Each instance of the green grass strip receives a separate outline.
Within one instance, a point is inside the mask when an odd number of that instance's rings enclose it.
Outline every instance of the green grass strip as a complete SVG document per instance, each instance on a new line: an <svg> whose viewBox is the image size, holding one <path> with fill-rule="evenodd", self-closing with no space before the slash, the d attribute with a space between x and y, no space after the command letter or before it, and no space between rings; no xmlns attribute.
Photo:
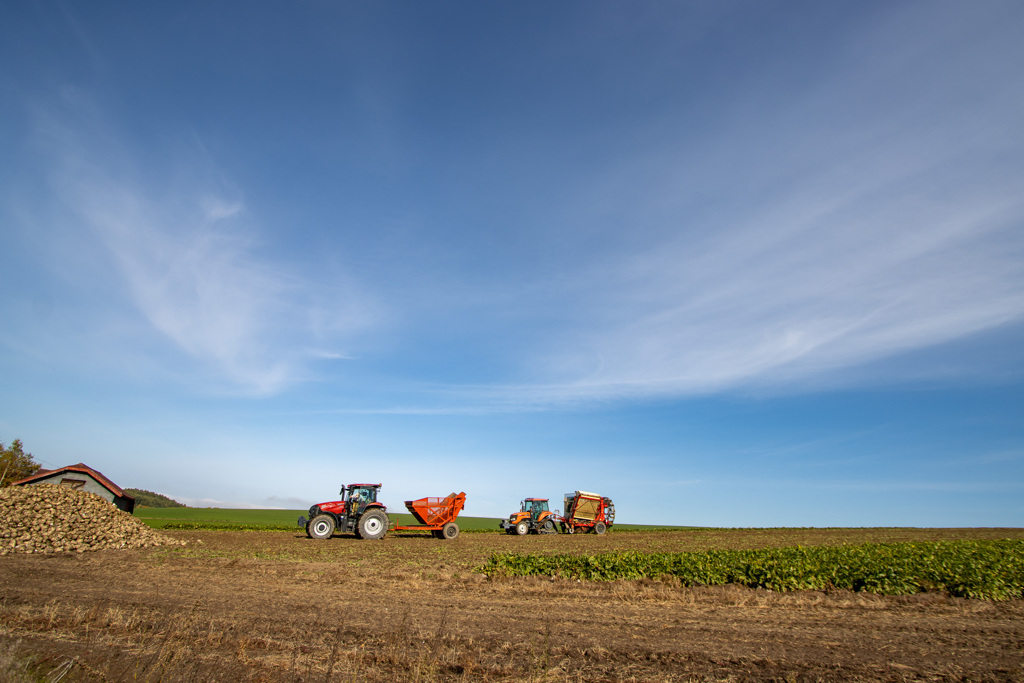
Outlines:
<svg viewBox="0 0 1024 683"><path fill-rule="evenodd" d="M1024 597L1024 540L955 541L774 548L755 550L714 550L705 552L647 553L632 551L589 556L506 553L495 554L478 570L489 576L548 576L597 581L667 577L677 577L684 586L738 584L777 591L844 589L890 595L905 595L930 591L942 591L954 596L995 600L1006 600Z"/></svg>
<svg viewBox="0 0 1024 683"><path fill-rule="evenodd" d="M289 526L266 524L254 524L223 522L224 523L212 522L165 522L156 528L176 530L222 530L245 531L287 531L298 532L302 530L294 525Z"/></svg>

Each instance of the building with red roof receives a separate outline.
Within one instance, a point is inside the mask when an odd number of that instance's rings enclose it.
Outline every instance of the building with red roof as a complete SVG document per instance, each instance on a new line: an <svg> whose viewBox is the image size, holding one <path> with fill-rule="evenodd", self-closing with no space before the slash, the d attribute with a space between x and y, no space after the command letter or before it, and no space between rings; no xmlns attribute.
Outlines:
<svg viewBox="0 0 1024 683"><path fill-rule="evenodd" d="M31 476L11 483L14 485L54 484L79 489L99 495L109 501L117 507L129 513L133 513L135 505L135 499L101 473L81 463L50 470L41 469Z"/></svg>

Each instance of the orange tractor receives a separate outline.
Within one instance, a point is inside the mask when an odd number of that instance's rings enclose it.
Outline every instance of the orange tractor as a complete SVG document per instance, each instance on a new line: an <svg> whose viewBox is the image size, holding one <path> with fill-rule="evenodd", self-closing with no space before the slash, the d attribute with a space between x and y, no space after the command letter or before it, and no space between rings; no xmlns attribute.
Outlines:
<svg viewBox="0 0 1024 683"><path fill-rule="evenodd" d="M499 525L509 535L525 535L529 533L557 533L556 522L560 519L555 513L549 510L548 499L532 498L527 498L521 502L520 511L513 513L508 520L502 520Z"/></svg>

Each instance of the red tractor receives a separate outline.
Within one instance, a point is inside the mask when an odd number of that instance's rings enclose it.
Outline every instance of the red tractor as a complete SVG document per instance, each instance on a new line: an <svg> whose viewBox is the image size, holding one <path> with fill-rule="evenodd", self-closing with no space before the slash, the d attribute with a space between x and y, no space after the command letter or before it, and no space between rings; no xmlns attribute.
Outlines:
<svg viewBox="0 0 1024 683"><path fill-rule="evenodd" d="M342 533L353 533L360 539L383 539L390 525L385 505L376 501L381 484L351 484L342 488L340 492L342 500L322 503L312 506L309 510L310 519L299 517L298 526L305 527L308 537L316 539L330 538L336 531Z"/></svg>

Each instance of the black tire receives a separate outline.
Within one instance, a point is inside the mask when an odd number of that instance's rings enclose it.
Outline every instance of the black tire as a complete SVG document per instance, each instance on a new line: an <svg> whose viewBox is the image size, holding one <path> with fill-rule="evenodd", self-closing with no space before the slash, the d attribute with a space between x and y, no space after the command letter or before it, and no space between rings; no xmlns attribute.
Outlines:
<svg viewBox="0 0 1024 683"><path fill-rule="evenodd" d="M445 540L452 540L458 536L460 531L458 525L454 522L449 522L443 526L440 532L440 537Z"/></svg>
<svg viewBox="0 0 1024 683"><path fill-rule="evenodd" d="M542 523L540 531L542 533L555 533L555 527L554 523L551 519L547 519Z"/></svg>
<svg viewBox="0 0 1024 683"><path fill-rule="evenodd" d="M514 529L516 534L520 536L526 535L530 531L530 527L529 523L525 521L522 521L515 525Z"/></svg>
<svg viewBox="0 0 1024 683"><path fill-rule="evenodd" d="M599 521L594 524L593 530L596 534L601 535L605 534L607 530L607 525L603 522Z"/></svg>
<svg viewBox="0 0 1024 683"><path fill-rule="evenodd" d="M313 518L307 525L307 534L310 538L319 539L326 539L331 537L335 530L335 520L330 514L320 514Z"/></svg>
<svg viewBox="0 0 1024 683"><path fill-rule="evenodd" d="M364 513L360 518L357 525L357 534L361 539L374 540L382 539L385 535L388 529L388 519L386 513L379 509L373 509Z"/></svg>

